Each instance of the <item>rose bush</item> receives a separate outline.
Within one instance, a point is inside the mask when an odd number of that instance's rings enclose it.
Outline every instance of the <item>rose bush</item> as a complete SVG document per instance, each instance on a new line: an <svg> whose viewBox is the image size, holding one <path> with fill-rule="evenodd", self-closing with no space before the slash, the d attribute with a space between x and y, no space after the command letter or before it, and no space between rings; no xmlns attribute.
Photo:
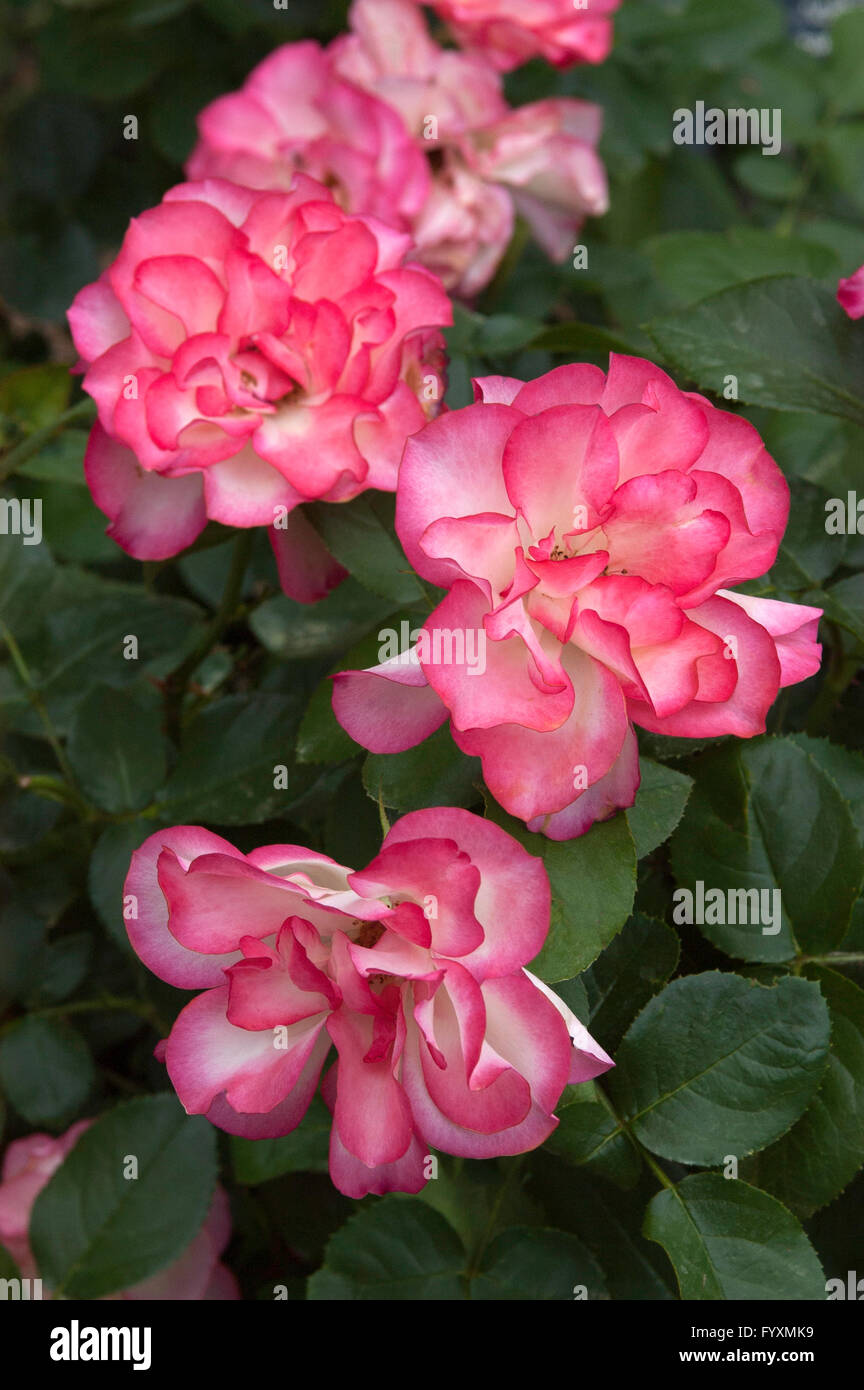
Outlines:
<svg viewBox="0 0 864 1390"><path fill-rule="evenodd" d="M449 592L424 625L427 654L335 677L334 710L353 739L375 752L397 752L415 745L448 718L458 747L481 758L486 784L504 808L554 839L568 839L633 802L640 781L633 723L655 733L689 737L758 735L780 687L805 679L818 669L821 649L815 641L821 609L737 594L727 588L765 573L777 555L789 512L788 486L752 426L698 396L680 391L665 373L645 360L612 355L608 376L588 364L559 368L531 383L492 377L476 382L478 402L435 422L407 443L399 484L396 530L417 573ZM486 654L483 670L437 656L451 632L474 633Z"/></svg>
<svg viewBox="0 0 864 1390"><path fill-rule="evenodd" d="M673 1301L855 1301L864 1178L864 738L864 513L860 477L864 366L860 303L864 8L849 8L827 28L813 6L770 0L646 0L618 6L542 0L17 1L0 46L4 188L0 224L0 1296L72 1301L147 1297L273 1301L621 1301L645 1303L653 1347ZM239 1312L183 1318L179 1347L198 1378L254 1371L284 1350L287 1310L238 1338ZM33 1311L8 1323L7 1347L31 1363ZM706 144L688 145L685 115L705 103ZM138 1339L112 1311L102 1353ZM89 1342L56 1328L73 1358Z"/></svg>
<svg viewBox="0 0 864 1390"><path fill-rule="evenodd" d="M420 267L403 264L411 240L377 221L348 216L319 182L298 173L288 193L258 193L217 178L170 189L161 204L133 220L116 259L98 281L79 292L68 314L84 373L84 387L99 406L84 465L95 503L111 518L109 534L137 559L165 559L194 542L209 518L234 527L268 527L284 590L300 600L318 599L344 575L298 507L307 500L344 501L371 487L392 491L405 438L437 410L443 385L443 343L438 328L450 321L450 306L437 279Z"/></svg>
<svg viewBox="0 0 864 1390"><path fill-rule="evenodd" d="M175 987L204 989L181 1012L159 1052L184 1107L232 1133L254 1138L285 1136L302 1121L332 1046L338 1059L323 1081L323 1094L333 1114L329 1166L335 1185L348 1196L421 1189L428 1178L428 1147L473 1158L525 1152L540 1145L557 1125L553 1112L565 1086L587 1080L613 1065L566 1005L523 967L540 951L549 929L549 884L542 865L498 827L461 809L439 808L404 816L388 832L379 855L359 873L295 845L267 845L245 856L225 840L197 826L154 832L134 855L123 893L136 907L128 925L130 941L144 964Z"/></svg>

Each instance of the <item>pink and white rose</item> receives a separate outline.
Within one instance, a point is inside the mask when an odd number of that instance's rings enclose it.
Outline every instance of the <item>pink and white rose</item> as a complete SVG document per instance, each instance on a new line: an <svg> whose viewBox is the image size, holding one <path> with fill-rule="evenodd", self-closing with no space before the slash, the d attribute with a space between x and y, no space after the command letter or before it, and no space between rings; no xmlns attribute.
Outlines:
<svg viewBox="0 0 864 1390"><path fill-rule="evenodd" d="M359 744L378 753L398 752L419 743L449 718L453 738L464 753L480 757L489 790L508 811L554 839L569 839L633 802L640 781L634 724L655 733L693 738L758 735L780 687L804 680L819 668L818 622L822 610L735 593L729 587L760 576L773 564L789 513L788 485L751 424L678 387L650 361L612 354L608 375L592 365L563 366L530 383L495 376L476 382L477 404L441 417L408 442L400 474L395 523L409 562L419 574L448 593L426 622L414 652L369 670L336 675L332 702L339 721ZM484 651L483 665L459 657L452 634L463 634L462 651Z"/></svg>
<svg viewBox="0 0 864 1390"><path fill-rule="evenodd" d="M124 892L136 902L138 916L127 923L131 944L148 969L178 988L202 990L181 1012L159 1052L186 1112L205 1115L224 1130L252 1138L284 1136L300 1124L334 1046L337 1058L324 1077L322 1092L333 1115L329 1165L334 1183L346 1195L420 1190L428 1177L428 1149L477 1158L519 1153L540 1145L558 1124L553 1112L567 1084L588 1080L613 1064L561 1000L524 968L543 946L549 928L550 890L544 867L499 827L464 810L438 808L407 814L391 828L376 859L358 873L297 845L269 845L246 855L205 828L183 826L157 832L134 854Z"/></svg>
<svg viewBox="0 0 864 1390"><path fill-rule="evenodd" d="M421 266L404 264L412 240L381 222L344 213L327 188L304 174L295 174L289 192L258 192L215 178L173 187L160 204L132 221L116 260L98 281L79 292L68 315L84 371L84 385L100 411L84 458L87 480L95 501L111 520L108 532L131 556L148 560L167 559L193 542L210 518L235 528L268 527L285 592L305 602L320 598L345 575L299 509L307 500L347 501L370 487L393 491L404 441L436 412L443 392L444 348L439 328L452 322L452 309L439 281Z"/></svg>
<svg viewBox="0 0 864 1390"><path fill-rule="evenodd" d="M380 95L399 110L408 129L426 150L436 150L434 210L413 226L420 260L441 272L448 289L470 299L489 282L508 245L516 211L526 218L539 242L553 259L564 260L585 216L601 216L609 208L605 171L596 149L602 129L602 112L595 104L567 97L529 104L514 111L505 100L501 79L485 54L444 49L432 40L420 11L408 0L354 0L350 13L352 32L330 45L337 70L357 84ZM491 216L493 192L501 210L497 219ZM479 187L486 186L487 196L481 204Z"/></svg>
<svg viewBox="0 0 864 1390"><path fill-rule="evenodd" d="M560 68L579 63L600 63L608 56L613 40L612 14L618 9L621 0L415 0L415 3L428 3L447 22L458 41L473 49L479 49L500 69L507 71L535 57L541 57Z"/></svg>
<svg viewBox="0 0 864 1390"><path fill-rule="evenodd" d="M484 56L443 48L432 40L420 11L408 0L355 0L351 10L352 30L323 50L313 43L285 44L256 68L240 91L214 101L199 117L200 139L186 168L189 178L222 177L256 188L285 189L298 168L326 182L347 212L374 215L414 238L412 257L438 274L451 292L470 299L490 282L512 237L516 212L522 213L549 254L559 260L565 257L584 217L604 214L608 204L605 172L596 151L603 115L594 104L569 98L538 102L513 111L505 99L500 75Z"/></svg>
<svg viewBox="0 0 864 1390"><path fill-rule="evenodd" d="M371 216L407 232L429 195L431 180L427 162L394 107L340 75L324 50L312 40L280 46L255 68L240 91L219 97L198 115L200 139L185 168L190 181L216 176L253 189L290 189L295 172L305 172L330 187L337 201L349 213Z"/></svg>

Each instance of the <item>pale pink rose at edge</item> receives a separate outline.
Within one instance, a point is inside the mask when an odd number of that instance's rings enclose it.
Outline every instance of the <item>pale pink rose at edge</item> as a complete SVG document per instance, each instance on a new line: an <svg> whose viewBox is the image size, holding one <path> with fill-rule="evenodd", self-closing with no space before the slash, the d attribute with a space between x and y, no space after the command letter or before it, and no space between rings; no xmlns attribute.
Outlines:
<svg viewBox="0 0 864 1390"><path fill-rule="evenodd" d="M36 1133L14 1141L7 1146L0 1175L0 1241L15 1261L23 1278L32 1279L40 1276L29 1244L28 1232L33 1203L92 1121L78 1121L60 1137ZM131 1288L106 1296L108 1300L130 1300L219 1301L240 1299L240 1294L235 1275L218 1259L230 1240L231 1226L228 1198L223 1188L217 1186L210 1208L201 1229L185 1251L164 1269ZM43 1295L50 1298L50 1290L44 1287Z"/></svg>
<svg viewBox="0 0 864 1390"><path fill-rule="evenodd" d="M837 293L837 300L851 319L858 319L864 316L864 265L851 276L840 280Z"/></svg>

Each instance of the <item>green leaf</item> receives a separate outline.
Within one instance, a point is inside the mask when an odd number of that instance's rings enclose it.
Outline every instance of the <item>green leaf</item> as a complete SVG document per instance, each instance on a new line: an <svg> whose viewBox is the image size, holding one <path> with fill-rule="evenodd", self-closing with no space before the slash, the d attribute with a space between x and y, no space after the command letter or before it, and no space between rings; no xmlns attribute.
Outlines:
<svg viewBox="0 0 864 1390"><path fill-rule="evenodd" d="M861 844L864 849L864 754L825 739L812 738L803 733L797 732L789 735L790 740L805 751L809 756L833 782L848 805Z"/></svg>
<svg viewBox="0 0 864 1390"><path fill-rule="evenodd" d="M544 947L529 968L548 983L571 979L589 966L623 926L632 909L636 884L636 856L632 837L624 815L593 825L587 833L572 841L556 842L531 832L489 800L486 814L544 862L550 881L552 893L550 932Z"/></svg>
<svg viewBox="0 0 864 1390"><path fill-rule="evenodd" d="M100 1117L82 1136L35 1202L29 1234L37 1264L47 1285L67 1298L97 1299L135 1285L164 1268L187 1248L202 1226L210 1204L216 1177L216 1131L203 1116L187 1117L174 1096L162 1095L128 1101ZM138 1176L132 1176L134 1159Z"/></svg>
<svg viewBox="0 0 864 1390"><path fill-rule="evenodd" d="M681 819L693 785L693 778L644 757L640 759L641 782L634 805L625 813L636 848L637 859L642 859L667 840Z"/></svg>
<svg viewBox="0 0 864 1390"><path fill-rule="evenodd" d="M859 211L864 210L864 192L861 185L864 180L864 122L860 119L839 123L827 131L822 142L822 151L827 175L851 201Z"/></svg>
<svg viewBox="0 0 864 1390"><path fill-rule="evenodd" d="M39 231L4 237L0 243L0 293L13 305L25 314L47 319L61 319L80 286L98 277L101 268L93 236L81 222L68 219L59 230L41 226Z"/></svg>
<svg viewBox="0 0 864 1390"><path fill-rule="evenodd" d="M50 425L67 407L71 392L71 378L66 367L46 363L12 372L0 379L0 415L28 432Z"/></svg>
<svg viewBox="0 0 864 1390"><path fill-rule="evenodd" d="M93 688L76 710L70 729L67 752L80 788L88 798L104 811L111 813L139 810L149 803L164 779L167 768L167 744L162 732L163 714L158 694L150 686L124 691L101 686Z"/></svg>
<svg viewBox="0 0 864 1390"><path fill-rule="evenodd" d="M82 429L68 429L48 442L37 454L26 461L16 472L16 476L77 486L84 490L86 484L83 469L83 462L88 436Z"/></svg>
<svg viewBox="0 0 864 1390"><path fill-rule="evenodd" d="M325 656L332 658L354 644L375 625L384 622L394 611L394 600L371 594L359 584L349 578L324 599L314 604L301 604L282 595L266 600L250 616L250 625L258 638L271 653L283 660L311 658Z"/></svg>
<svg viewBox="0 0 864 1390"><path fill-rule="evenodd" d="M66 1023L30 1016L13 1024L0 1041L0 1082L8 1100L25 1120L34 1125L47 1125L58 1128L77 1114L90 1096L96 1077L89 1049L79 1034Z"/></svg>
<svg viewBox="0 0 864 1390"><path fill-rule="evenodd" d="M42 479L35 488L19 476L15 481L18 495L35 495L42 500L43 538L57 559L79 563L103 563L117 560L117 544L105 533L105 518L94 506L90 494L77 477L72 483Z"/></svg>
<svg viewBox="0 0 864 1390"><path fill-rule="evenodd" d="M736 226L723 233L693 231L671 232L649 239L645 246L659 280L673 296L676 304L690 304L735 285L777 274L827 276L839 273L838 257L824 246L801 239L782 236L763 228ZM761 163L770 165L777 161L756 155Z"/></svg>
<svg viewBox="0 0 864 1390"><path fill-rule="evenodd" d="M130 38L129 32L118 21L118 11L122 20L124 6L111 7L104 14L65 13L56 9L35 36L44 80L53 91L69 92L108 102L131 96L149 85L160 71L169 64L175 51L170 28L153 27ZM93 54L98 48L99 62L93 63Z"/></svg>
<svg viewBox="0 0 864 1390"><path fill-rule="evenodd" d="M339 724L333 711L332 702L333 682L326 678L315 690L305 712L298 731L296 754L299 763L337 763L349 759L361 749Z"/></svg>
<svg viewBox="0 0 864 1390"><path fill-rule="evenodd" d="M864 12L853 10L836 18L831 30L832 48L826 62L825 79L833 110L840 115L864 112L864 87L862 87L861 74L864 69Z"/></svg>
<svg viewBox="0 0 864 1390"><path fill-rule="evenodd" d="M122 688L148 674L168 674L178 653L195 640L200 630L201 613L197 606L182 599L147 592L138 585L107 580L69 567L55 567L49 576L45 564L25 559L26 572L35 578L39 569L48 580L40 594L34 594L29 578L19 592L22 600L27 595L31 601L30 610L16 600L14 621L4 617L22 649L32 675L47 704L53 722L61 734L67 730L74 710L92 686L105 683ZM17 685L18 709L6 694L7 718L12 704L17 727L42 737L43 729L22 688ZM130 636L137 640L137 658L127 657Z"/></svg>
<svg viewBox="0 0 864 1390"><path fill-rule="evenodd" d="M575 1298L608 1299L608 1294L600 1267L592 1254L574 1235L561 1231L532 1227L516 1227L501 1232L490 1244L484 1254L479 1272L471 1279L470 1298L475 1301L571 1301Z"/></svg>
<svg viewBox="0 0 864 1390"><path fill-rule="evenodd" d="M573 1232L594 1255L601 1265L612 1298L618 1300L672 1300L672 1272L662 1251L644 1239L641 1232L646 1200L645 1184L631 1191L617 1189L547 1153L545 1147L531 1159L530 1194L540 1199L551 1223Z"/></svg>
<svg viewBox="0 0 864 1390"><path fill-rule="evenodd" d="M692 895L692 916L697 916L700 891L706 899L714 889L726 895L722 907L705 901L700 931L729 955L752 961L776 962L791 958L797 946L813 955L832 949L844 937L860 884L862 869L856 833L849 808L835 786L809 754L789 739L765 738L739 746L729 745L703 758L698 769L696 787L672 843L672 865L678 884L672 921L688 920L688 893ZM772 934L763 929L779 903L782 909L781 932ZM726 919L748 917L745 923L709 920L716 915ZM729 893L751 893L747 903Z"/></svg>
<svg viewBox="0 0 864 1390"><path fill-rule="evenodd" d="M797 593L820 584L829 577L843 560L846 543L845 538L827 534L823 523L814 527L813 518L825 518L825 505L828 495L825 490L801 478L790 478L791 499L790 520L782 541L777 559L766 580L782 592Z"/></svg>
<svg viewBox="0 0 864 1390"><path fill-rule="evenodd" d="M102 832L93 849L88 868L88 893L97 914L115 942L127 953L132 953L124 921L122 892L132 854L157 827L157 823L151 820L130 820L107 826Z"/></svg>
<svg viewBox="0 0 864 1390"><path fill-rule="evenodd" d="M844 579L817 595L812 596L814 603L823 607L826 618L833 620L848 631L860 642L864 645L864 574L858 573Z"/></svg>
<svg viewBox="0 0 864 1390"><path fill-rule="evenodd" d="M369 796L377 802L380 794L385 806L402 811L408 811L443 805L471 807L481 800L479 786L482 780L481 759L468 757L455 744L447 726L438 730L416 747L397 754L368 755L363 766L363 783Z"/></svg>
<svg viewBox="0 0 864 1390"><path fill-rule="evenodd" d="M828 1065L823 1082L801 1119L777 1142L758 1156L758 1183L804 1218L838 1197L864 1163L864 993L854 983L832 970L808 965L806 975L818 983L827 1002L831 1021L831 1041Z"/></svg>
<svg viewBox="0 0 864 1390"><path fill-rule="evenodd" d="M735 975L710 972L673 981L645 1007L622 1041L608 1082L615 1105L641 1143L662 1157L689 1164L716 1164L730 1154L740 1157L764 1147L786 1131L798 1119L815 1092L825 1069L830 1035L828 1011L816 984L790 976L768 989Z"/></svg>
<svg viewBox="0 0 864 1390"><path fill-rule="evenodd" d="M350 502L334 506L330 504L314 504L307 508L309 518L331 552L361 584L374 593L401 603L411 603L423 598L425 591L415 575L398 542L384 523L379 513L387 503L383 501L374 502L366 494Z"/></svg>
<svg viewBox="0 0 864 1390"><path fill-rule="evenodd" d="M864 336L838 305L831 290L799 277L777 276L728 289L678 313L656 319L649 327L655 342L675 369L692 377L703 390L721 394L727 374L737 377L739 400L794 411L813 411L842 416L864 425Z"/></svg>
<svg viewBox="0 0 864 1390"><path fill-rule="evenodd" d="M607 1051L615 1049L633 1018L674 973L680 956L677 934L663 922L638 912L627 923L621 932L606 948L583 977L590 1010L589 1018L585 1019L592 1033Z"/></svg>
<svg viewBox="0 0 864 1390"><path fill-rule="evenodd" d="M233 1171L238 1184L256 1185L288 1173L307 1171L327 1173L329 1165L329 1145L332 1122L330 1114L321 1097L315 1097L301 1124L291 1133L281 1138L251 1140L231 1135L230 1142Z"/></svg>
<svg viewBox="0 0 864 1390"><path fill-rule="evenodd" d="M712 74L730 68L737 71L746 55L782 40L784 31L782 12L772 0L729 0L722 10L695 0L689 3L637 5L617 16L623 41L627 39L643 48L648 43L659 49L661 60L667 63L674 59L676 70L688 73L693 69L705 69Z"/></svg>
<svg viewBox="0 0 864 1390"><path fill-rule="evenodd" d="M385 1301L434 1301L461 1300L464 1296L465 1252L461 1242L445 1218L419 1198L388 1195L372 1206L361 1207L333 1236L328 1244L323 1267L308 1280L308 1299L316 1301L380 1300Z"/></svg>
<svg viewBox="0 0 864 1390"><path fill-rule="evenodd" d="M584 1166L625 1189L634 1186L640 1177L641 1163L639 1156L605 1105L598 1101L587 1101L566 1106L560 1113L558 1126L546 1143L547 1150L572 1163Z"/></svg>
<svg viewBox="0 0 864 1390"><path fill-rule="evenodd" d="M17 189L24 193L48 202L75 198L86 187L103 153L103 134L99 123L85 106L50 95L39 94L17 108L10 123L9 146L11 174Z"/></svg>
<svg viewBox="0 0 864 1390"><path fill-rule="evenodd" d="M675 1269L682 1300L804 1300L813 1301L825 1298L825 1278L817 1256L795 1217L771 1196L738 1180L727 1180L718 1174L704 1173L687 1177L673 1189L660 1191L653 1199L645 1216L644 1235L664 1247Z"/></svg>
<svg viewBox="0 0 864 1390"><path fill-rule="evenodd" d="M230 696L217 701L199 715L188 728L179 757L161 798L161 810L177 822L213 822L226 825L261 823L284 810L292 796L291 770L293 737L298 713L298 698L258 692L248 696ZM280 767L289 771L287 787L275 786L281 778Z"/></svg>
<svg viewBox="0 0 864 1390"><path fill-rule="evenodd" d="M72 932L48 940L41 950L37 964L37 983L26 1001L28 1005L36 1008L54 1004L69 997L81 984L87 972L93 952L93 938L89 932Z"/></svg>
<svg viewBox="0 0 864 1390"><path fill-rule="evenodd" d="M802 195L806 189L806 179L802 171L791 158L765 156L761 150L751 150L740 155L734 162L735 176L748 191L768 200L784 203ZM824 261L816 260L817 270L807 266L787 265L781 248L777 258L778 264L766 267L762 274L783 273L825 274Z"/></svg>

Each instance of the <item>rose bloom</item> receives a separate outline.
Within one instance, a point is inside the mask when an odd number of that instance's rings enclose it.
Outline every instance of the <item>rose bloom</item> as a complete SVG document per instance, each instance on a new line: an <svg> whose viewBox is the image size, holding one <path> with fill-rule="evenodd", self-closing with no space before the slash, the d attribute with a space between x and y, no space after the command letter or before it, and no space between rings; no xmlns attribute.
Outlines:
<svg viewBox="0 0 864 1390"><path fill-rule="evenodd" d="M33 1205L37 1197L92 1121L84 1120L75 1124L59 1137L36 1133L10 1143L5 1153L0 1181L0 1242L14 1259L23 1278L32 1279L40 1276L29 1244L29 1226ZM230 1240L231 1223L228 1199L224 1190L217 1185L210 1208L201 1230L185 1251L167 1267L131 1288L106 1296L107 1300L130 1300L219 1301L240 1299L240 1293L234 1274L218 1259Z"/></svg>
<svg viewBox="0 0 864 1390"><path fill-rule="evenodd" d="M428 1148L478 1159L520 1153L540 1145L558 1124L553 1112L566 1084L589 1079L613 1065L562 1001L524 968L546 941L551 894L543 865L496 825L460 809L438 808L408 814L394 824L372 864L355 873L323 855L292 845L267 846L245 855L214 833L188 826L155 832L133 856L124 891L137 906L137 918L126 921L130 940L141 960L159 977L180 988L203 990L180 1013L167 1040L157 1048L184 1108L233 1133L253 1138L284 1136L302 1121L332 1046L337 1059L324 1078L322 1093L333 1114L329 1164L334 1185L351 1198L394 1190L418 1192L429 1175Z"/></svg>
<svg viewBox="0 0 864 1390"><path fill-rule="evenodd" d="M851 276L840 280L837 293L837 300L851 319L858 319L864 316L864 265Z"/></svg>
<svg viewBox="0 0 864 1390"><path fill-rule="evenodd" d="M200 139L185 168L190 180L216 176L252 188L289 190L295 171L303 171L330 186L339 204L352 213L372 216L407 231L430 192L429 165L393 107L340 76L319 44L309 41L283 45L258 64L240 91L213 100L198 116Z"/></svg>
<svg viewBox="0 0 864 1390"><path fill-rule="evenodd" d="M640 781L634 724L658 734L695 738L758 735L780 687L806 679L819 668L818 609L735 593L727 587L760 576L773 564L788 516L789 488L752 424L684 391L649 361L612 354L608 375L592 365L563 366L530 383L495 376L476 382L477 404L441 417L407 443L397 494L397 530L410 563L421 576L449 592L428 619L414 651L366 671L336 675L332 702L338 719L356 741L378 753L414 747L449 717L453 738L466 754L479 756L489 790L506 809L555 840L574 837L633 801Z"/></svg>
<svg viewBox="0 0 864 1390"><path fill-rule="evenodd" d="M588 102L565 97L532 103L513 111L506 102L500 77L484 55L443 49L431 39L420 10L409 0L354 0L350 12L352 33L335 40L330 49L337 69L358 85L383 97L400 111L407 127L424 148L436 150L434 208L415 222L414 233L422 263L432 266L455 294L472 298L488 283L508 246L517 210L526 218L539 242L553 259L564 259L585 217L602 215L609 207L605 171L596 151L602 125L602 110Z"/></svg>
<svg viewBox="0 0 864 1390"><path fill-rule="evenodd" d="M621 0L533 0L415 0L415 3L428 3L449 25L459 42L480 50L501 70L507 71L535 57L541 57L560 68L578 63L600 63L607 57L612 46L613 28L609 16L617 10Z"/></svg>
<svg viewBox="0 0 864 1390"><path fill-rule="evenodd" d="M134 558L159 561L193 543L209 518L234 527L268 526L283 587L294 599L319 599L344 575L298 508L306 500L347 501L368 488L393 490L404 440L438 409L444 358L439 327L452 321L451 306L439 281L421 266L404 264L411 239L375 220L346 215L323 184L297 173L288 192L264 193L213 178L172 188L161 203L132 221L116 260L98 281L79 292L68 314L85 373L83 384L100 410L85 456L85 474L96 504L112 519L107 532Z"/></svg>
<svg viewBox="0 0 864 1390"><path fill-rule="evenodd" d="M441 48L431 39L420 11L408 0L356 0L351 10L352 31L323 50L313 43L285 44L255 69L241 90L211 103L198 118L200 139L187 166L188 177L220 176L254 188L285 189L298 168L326 181L338 202L350 213L374 214L414 238L412 256L440 276L449 291L472 298L491 280L511 239L517 210L527 218L548 255L563 260L585 216L605 213L608 203L605 172L596 152L603 114L592 103L566 98L540 102L512 111L505 99L500 76L484 57Z"/></svg>

